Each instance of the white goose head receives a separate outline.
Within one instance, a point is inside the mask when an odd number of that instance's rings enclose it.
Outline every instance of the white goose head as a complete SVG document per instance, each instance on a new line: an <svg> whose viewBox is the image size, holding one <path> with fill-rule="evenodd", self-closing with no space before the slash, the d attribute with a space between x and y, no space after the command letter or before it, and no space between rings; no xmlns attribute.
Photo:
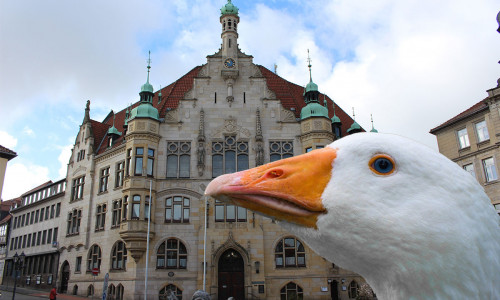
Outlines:
<svg viewBox="0 0 500 300"><path fill-rule="evenodd" d="M317 253L344 268L357 272L366 278L380 299L500 299L500 225L498 217L483 189L471 175L440 154L424 146L399 136L367 133L359 133L341 139L322 149L241 172L220 176L211 182L205 193L220 200L231 202L280 220L284 227L304 240Z"/></svg>

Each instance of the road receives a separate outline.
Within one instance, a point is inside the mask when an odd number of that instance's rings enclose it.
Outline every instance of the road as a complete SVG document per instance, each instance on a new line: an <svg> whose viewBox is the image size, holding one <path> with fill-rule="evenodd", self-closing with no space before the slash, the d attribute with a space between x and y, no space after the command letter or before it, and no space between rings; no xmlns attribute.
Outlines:
<svg viewBox="0 0 500 300"><path fill-rule="evenodd" d="M35 300L42 299L47 300L48 298L48 296L33 296L16 293L15 298L17 300ZM8 300L12 299L12 292L5 291L1 291L2 296L1 294L0 299L2 300ZM42 293L41 293L37 295L44 294Z"/></svg>

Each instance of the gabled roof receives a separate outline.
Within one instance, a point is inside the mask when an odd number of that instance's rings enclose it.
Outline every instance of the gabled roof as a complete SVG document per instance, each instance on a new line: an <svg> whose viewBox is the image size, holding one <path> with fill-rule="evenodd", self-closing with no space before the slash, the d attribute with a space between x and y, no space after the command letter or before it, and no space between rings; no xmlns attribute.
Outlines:
<svg viewBox="0 0 500 300"><path fill-rule="evenodd" d="M0 145L0 158L4 158L8 160L10 160L18 155L17 154L17 153L7 148Z"/></svg>
<svg viewBox="0 0 500 300"><path fill-rule="evenodd" d="M164 118L169 110L177 108L181 99L183 99L186 93L192 89L194 83L194 79L198 76L200 71L203 66L197 66L171 84L155 92L153 99L153 106L158 109L160 118ZM284 108L294 112L296 118L300 118L300 111L305 105L303 95L304 87L290 82L284 79L262 66L257 65L264 77L270 90L274 92L276 96L281 102ZM113 113L109 113L102 123L91 119L92 130L94 135L96 154L103 154L108 148L108 139L107 130L113 126ZM342 123L342 136L347 135L347 130L355 121L336 104L335 110L336 114L340 119ZM114 125L119 131L123 133L123 128L127 108L126 108L114 114ZM332 100L326 95L328 109L330 118L332 118L334 113ZM113 147L120 145L124 135L122 135L114 142ZM141 102L137 101L127 109L132 109L138 106ZM158 95L161 90L162 97L160 103L158 100ZM319 100L323 101L325 95L320 93Z"/></svg>
<svg viewBox="0 0 500 300"><path fill-rule="evenodd" d="M485 100L489 98L485 98L459 114L438 126L430 130L430 134L434 134L438 131L446 127L456 123L468 117L484 110L488 109L488 106Z"/></svg>

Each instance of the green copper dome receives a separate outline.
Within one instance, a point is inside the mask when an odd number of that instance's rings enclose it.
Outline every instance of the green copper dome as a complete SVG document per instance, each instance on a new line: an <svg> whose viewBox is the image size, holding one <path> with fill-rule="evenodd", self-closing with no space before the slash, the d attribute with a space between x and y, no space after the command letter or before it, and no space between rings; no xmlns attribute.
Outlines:
<svg viewBox="0 0 500 300"><path fill-rule="evenodd" d="M121 132L118 131L117 128L114 127L114 125L110 128L109 129L107 133L109 135L113 134L116 135L121 136Z"/></svg>
<svg viewBox="0 0 500 300"><path fill-rule="evenodd" d="M353 131L360 131L361 129L360 125L355 121L354 122L351 126L347 131L349 133Z"/></svg>
<svg viewBox="0 0 500 300"><path fill-rule="evenodd" d="M334 114L334 115L331 120L332 120L332 124L342 123L341 122L341 121L339 117Z"/></svg>
<svg viewBox="0 0 500 300"><path fill-rule="evenodd" d="M141 86L141 92L149 92L153 93L154 91L153 87L149 82L149 77L148 80L145 84Z"/></svg>
<svg viewBox="0 0 500 300"><path fill-rule="evenodd" d="M305 94L306 93L312 91L318 91L318 85L316 84L311 80L306 86Z"/></svg>
<svg viewBox="0 0 500 300"><path fill-rule="evenodd" d="M228 3L224 5L221 9L221 15L232 14L238 15L238 8L232 4L231 0L228 0Z"/></svg>
<svg viewBox="0 0 500 300"><path fill-rule="evenodd" d="M138 106L131 110L129 121L136 118L149 118L157 120L159 120L159 115L158 110L154 107L153 107L151 103L143 102Z"/></svg>
<svg viewBox="0 0 500 300"><path fill-rule="evenodd" d="M328 115L328 109L320 104L315 102L312 102L308 104L301 110L301 121L310 117L324 117L329 118Z"/></svg>
<svg viewBox="0 0 500 300"><path fill-rule="evenodd" d="M369 132L378 133L378 129L377 131L375 128L371 128L373 129Z"/></svg>

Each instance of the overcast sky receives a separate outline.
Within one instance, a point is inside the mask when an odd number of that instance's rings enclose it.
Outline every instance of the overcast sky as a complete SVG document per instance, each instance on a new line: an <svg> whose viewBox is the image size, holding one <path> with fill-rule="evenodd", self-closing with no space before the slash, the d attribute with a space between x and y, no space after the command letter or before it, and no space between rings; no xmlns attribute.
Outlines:
<svg viewBox="0 0 500 300"><path fill-rule="evenodd" d="M436 138L428 131L488 96L486 90L496 87L500 72L500 38L496 16L500 9L499 0L361 0L319 0L315 1L285 0L254 1L233 0L240 10L239 45L243 52L253 55L254 62L273 70L276 63L279 76L302 86L308 83L307 48L311 53L313 78L321 92L326 93L347 112L351 113L354 106L358 124L371 130L370 113L379 132L393 133L409 137L437 150ZM151 82L155 89L168 85L196 66L206 62L206 55L215 53L220 47L220 9L227 0L74 1L36 0L0 0L0 144L17 152L18 156L9 162L2 197L11 199L46 181L64 178L71 148L83 118L86 100L91 100L91 118L100 121L113 109L117 111L138 100L139 87L145 82L147 53L152 52Z"/></svg>

